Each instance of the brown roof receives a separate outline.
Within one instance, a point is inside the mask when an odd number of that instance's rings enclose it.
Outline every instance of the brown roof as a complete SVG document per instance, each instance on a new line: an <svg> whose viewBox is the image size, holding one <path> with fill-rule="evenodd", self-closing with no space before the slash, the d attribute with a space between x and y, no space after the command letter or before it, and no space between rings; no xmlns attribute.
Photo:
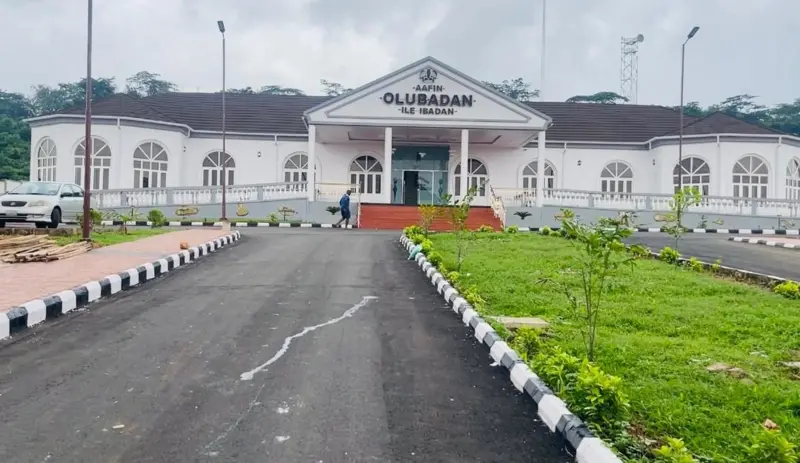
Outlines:
<svg viewBox="0 0 800 463"><path fill-rule="evenodd" d="M549 141L628 142L642 143L656 136L677 135L679 127L679 113L670 107L622 104L616 105L556 102L532 102L530 106L552 118L553 124L547 133ZM195 130L221 131L222 94L216 93L197 93L179 92L140 98L119 94L93 104L92 110L94 115L129 117L184 124ZM303 96L256 94L226 94L227 117L226 126L228 132L282 134L306 134L307 130L302 120L303 112L332 98L325 96ZM734 118L723 113L715 113L703 118L684 116L685 135L730 133L745 134L777 134L778 132ZM81 107L63 112L67 114L82 114Z"/></svg>

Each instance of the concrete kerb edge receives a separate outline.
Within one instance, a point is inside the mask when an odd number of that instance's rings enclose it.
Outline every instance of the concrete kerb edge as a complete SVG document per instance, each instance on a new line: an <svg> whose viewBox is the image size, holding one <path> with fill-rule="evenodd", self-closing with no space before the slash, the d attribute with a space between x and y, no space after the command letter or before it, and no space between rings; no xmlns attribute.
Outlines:
<svg viewBox="0 0 800 463"><path fill-rule="evenodd" d="M721 265L721 264L715 269L716 264L709 263L704 261L697 260L698 263L702 265L704 270L715 272L722 275L731 277L735 279L742 279L746 281L771 287L777 284L787 281L787 279L780 277ZM682 257L677 260L682 265L689 265L692 260ZM650 257L660 261L660 253L651 251Z"/></svg>
<svg viewBox="0 0 800 463"><path fill-rule="evenodd" d="M486 321L482 319L474 309L428 260L421 251L415 258L415 262L465 325L471 328L477 340L487 347L493 360L509 371L511 382L518 391L528 394L537 405L539 416L552 432L557 433L563 438L575 453L577 463L621 463L620 459L603 441L596 437L580 419L568 410L565 403L553 393L551 389L521 360L519 356ZM400 243L409 252L414 246L413 242L403 233L400 238Z"/></svg>
<svg viewBox="0 0 800 463"><path fill-rule="evenodd" d="M246 221L231 222L231 227L268 227L291 228L359 228L355 225L349 225L346 227L337 227L333 224L323 223L308 223L286 222L268 222ZM218 227L223 226L221 222L183 221L170 221L163 225L170 227ZM121 226L124 224L128 226L152 226L152 222L148 221L131 221L127 222L119 221L101 221L99 225L108 226Z"/></svg>
<svg viewBox="0 0 800 463"><path fill-rule="evenodd" d="M102 298L137 286L196 260L240 239L242 235L238 230L221 237L176 253L106 277L101 279L88 282L80 286L39 299L31 300L0 315L0 341L44 321L53 319Z"/></svg>
<svg viewBox="0 0 800 463"><path fill-rule="evenodd" d="M742 235L757 235L800 236L800 229L715 229L695 228L685 230L686 233L705 234L719 234ZM632 230L637 233L668 233L664 228L652 228L638 227ZM544 227L518 227L518 232L540 232ZM561 227L546 227L552 231L558 231Z"/></svg>
<svg viewBox="0 0 800 463"><path fill-rule="evenodd" d="M768 246L773 247L783 248L800 251L800 247L794 243L781 243L764 239L757 238L735 237L731 237L727 240L731 241L749 244L755 244Z"/></svg>

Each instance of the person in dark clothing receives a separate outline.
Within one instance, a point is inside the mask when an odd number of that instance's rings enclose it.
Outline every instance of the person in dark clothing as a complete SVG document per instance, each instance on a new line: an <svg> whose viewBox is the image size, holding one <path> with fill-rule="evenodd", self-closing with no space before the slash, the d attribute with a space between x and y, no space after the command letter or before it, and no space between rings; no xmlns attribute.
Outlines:
<svg viewBox="0 0 800 463"><path fill-rule="evenodd" d="M345 227L349 227L349 221L351 216L350 209L350 198L351 190L347 190L340 200L339 204L341 216L341 220L333 226L339 227L344 221Z"/></svg>

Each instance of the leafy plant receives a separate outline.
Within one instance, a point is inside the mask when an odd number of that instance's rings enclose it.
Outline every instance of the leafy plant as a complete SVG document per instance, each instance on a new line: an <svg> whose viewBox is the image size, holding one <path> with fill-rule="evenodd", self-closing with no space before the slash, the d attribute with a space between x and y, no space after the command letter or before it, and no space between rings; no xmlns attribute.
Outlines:
<svg viewBox="0 0 800 463"><path fill-rule="evenodd" d="M487 233L489 233L494 232L494 228L488 225L484 225L486 224L479 226L478 232Z"/></svg>
<svg viewBox="0 0 800 463"><path fill-rule="evenodd" d="M664 262L672 264L678 264L681 256L679 252L669 247L664 247L659 254L659 258Z"/></svg>
<svg viewBox="0 0 800 463"><path fill-rule="evenodd" d="M448 194L442 197L445 203L449 205L446 209L448 213L453 232L457 239L457 267L456 271L461 272L462 265L466 254L466 238L467 233L466 226L466 222L468 218L472 201L477 193L477 187L472 186L467 192L462 201Z"/></svg>
<svg viewBox="0 0 800 463"><path fill-rule="evenodd" d="M114 210L108 211L106 214L109 220L116 221L121 221L120 232L124 234L128 234L128 230L127 226L129 222L135 222L142 216L135 207L131 207L127 213L121 213Z"/></svg>
<svg viewBox="0 0 800 463"><path fill-rule="evenodd" d="M159 209L153 209L148 212L147 221L151 222L151 226L154 228L158 228L163 226L167 223L166 216Z"/></svg>
<svg viewBox="0 0 800 463"><path fill-rule="evenodd" d="M427 256L428 261L434 266L438 268L438 267L442 262L443 258L441 254L435 251L431 251Z"/></svg>
<svg viewBox="0 0 800 463"><path fill-rule="evenodd" d="M778 284L773 287L772 291L785 297L792 299L800 299L800 285L793 281L789 280Z"/></svg>
<svg viewBox="0 0 800 463"><path fill-rule="evenodd" d="M543 282L554 282L568 300L571 315L582 324L580 330L585 345L587 358L592 362L595 358L595 349L597 333L597 321L602 308L603 297L609 289L610 279L618 274L624 268L633 268L636 253L625 253L625 246L622 241L632 234L629 222L630 216L622 215L615 218L602 218L597 224L588 225L577 222L573 213L567 209L562 209L560 219L564 236L570 238L577 254L575 270L580 275L578 289L574 290L565 277L558 280L544 277Z"/></svg>
<svg viewBox="0 0 800 463"><path fill-rule="evenodd" d="M747 452L748 456L747 463L798 463L798 454L795 445L788 441L779 430L772 430L763 428L754 438Z"/></svg>
<svg viewBox="0 0 800 463"><path fill-rule="evenodd" d="M704 271L704 267L702 263L696 258L695 257L691 257L688 262L688 265L690 269L696 272L702 272Z"/></svg>
<svg viewBox="0 0 800 463"><path fill-rule="evenodd" d="M430 240L426 239L422 239L424 240L420 243L422 247L421 252L427 256L432 250L433 244Z"/></svg>
<svg viewBox="0 0 800 463"><path fill-rule="evenodd" d="M340 207L336 206L329 206L325 209L332 215L335 215L341 210Z"/></svg>
<svg viewBox="0 0 800 463"><path fill-rule="evenodd" d="M504 231L506 232L504 233L513 234L518 233L519 229L519 227L515 225L511 225L513 226L506 227Z"/></svg>
<svg viewBox="0 0 800 463"><path fill-rule="evenodd" d="M536 354L531 363L533 369L556 394L561 397L567 397L566 393L570 387L574 386L579 371L580 371L582 360L566 352L557 345L548 349L543 350Z"/></svg>
<svg viewBox="0 0 800 463"><path fill-rule="evenodd" d="M674 240L676 250L679 250L679 240L686 231L682 223L683 217L688 209L700 203L702 198L698 188L686 186L681 190L675 193L670 203L671 212L663 216L657 217L655 220L665 222L668 224L664 229Z"/></svg>
<svg viewBox="0 0 800 463"><path fill-rule="evenodd" d="M573 411L579 414L599 436L608 439L612 439L627 429L630 415L630 405L627 397L622 390L622 380L618 377L605 373L599 367L585 360L581 365L577 375L574 387L568 389L567 398Z"/></svg>
<svg viewBox="0 0 800 463"><path fill-rule="evenodd" d="M483 312L486 306L486 301L480 294L477 287L474 284L466 288L459 288L459 290L466 301L470 303L478 312Z"/></svg>
<svg viewBox="0 0 800 463"><path fill-rule="evenodd" d="M693 456L681 439L671 438L667 438L667 442L659 448L653 451L656 463L697 463L697 460Z"/></svg>
<svg viewBox="0 0 800 463"><path fill-rule="evenodd" d="M275 213L270 213L267 220L268 220L268 223L278 223L279 221L278 215Z"/></svg>
<svg viewBox="0 0 800 463"><path fill-rule="evenodd" d="M509 346L517 352L524 361L529 362L543 349L544 344L541 331L530 327L520 327L514 332L513 337L509 343Z"/></svg>
<svg viewBox="0 0 800 463"><path fill-rule="evenodd" d="M532 215L530 212L526 211L518 211L513 214L517 216L524 221L526 218Z"/></svg>
<svg viewBox="0 0 800 463"><path fill-rule="evenodd" d="M419 205L418 208L420 215L420 225L423 235L427 237L431 227L436 218L441 214L440 209L437 205L430 204Z"/></svg>
<svg viewBox="0 0 800 463"><path fill-rule="evenodd" d="M710 269L712 273L719 273L721 265L721 259L717 259L711 266Z"/></svg>
<svg viewBox="0 0 800 463"><path fill-rule="evenodd" d="M103 218L103 213L99 211L94 209L89 209L90 217L90 228L101 225ZM77 215L77 222L80 227L83 223L83 213Z"/></svg>
<svg viewBox="0 0 800 463"><path fill-rule="evenodd" d="M540 228L539 233L544 236L549 236L553 234L553 230L548 226L545 226Z"/></svg>

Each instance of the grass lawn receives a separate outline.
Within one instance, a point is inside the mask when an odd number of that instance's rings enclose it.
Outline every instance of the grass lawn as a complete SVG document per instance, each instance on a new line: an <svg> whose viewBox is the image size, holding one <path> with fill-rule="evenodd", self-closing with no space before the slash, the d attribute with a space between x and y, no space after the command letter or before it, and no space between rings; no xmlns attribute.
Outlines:
<svg viewBox="0 0 800 463"><path fill-rule="evenodd" d="M157 228L139 229L129 228L127 234L124 234L116 228L110 228L108 229L94 230L91 234L91 238L95 245L101 247L133 241L173 231L167 228ZM65 245L71 243L77 242L81 240L81 234L79 232L74 234L65 236L54 236L53 239L60 245Z"/></svg>
<svg viewBox="0 0 800 463"><path fill-rule="evenodd" d="M743 461L744 450L767 417L780 425L785 438L800 445L800 377L793 379L790 371L775 364L780 361L800 360L800 300L791 300L757 287L700 274L653 260L639 261L633 271L615 279L612 292L607 295L599 318L597 363L605 372L621 377L634 412L633 424L644 426L648 437L660 440L667 436L682 438L692 452L716 462ZM582 357L584 350L578 326L569 322L566 297L554 286L536 283L542 276L566 278L577 288L578 275L560 275L575 259L573 244L561 238L536 235L496 234L487 234L469 243L460 278L461 287L475 285L487 303L487 315L538 316L552 323L553 342ZM448 270L456 269L456 241L453 235L437 234L430 238ZM750 377L744 380L706 371L706 367L718 361L743 369Z"/></svg>

